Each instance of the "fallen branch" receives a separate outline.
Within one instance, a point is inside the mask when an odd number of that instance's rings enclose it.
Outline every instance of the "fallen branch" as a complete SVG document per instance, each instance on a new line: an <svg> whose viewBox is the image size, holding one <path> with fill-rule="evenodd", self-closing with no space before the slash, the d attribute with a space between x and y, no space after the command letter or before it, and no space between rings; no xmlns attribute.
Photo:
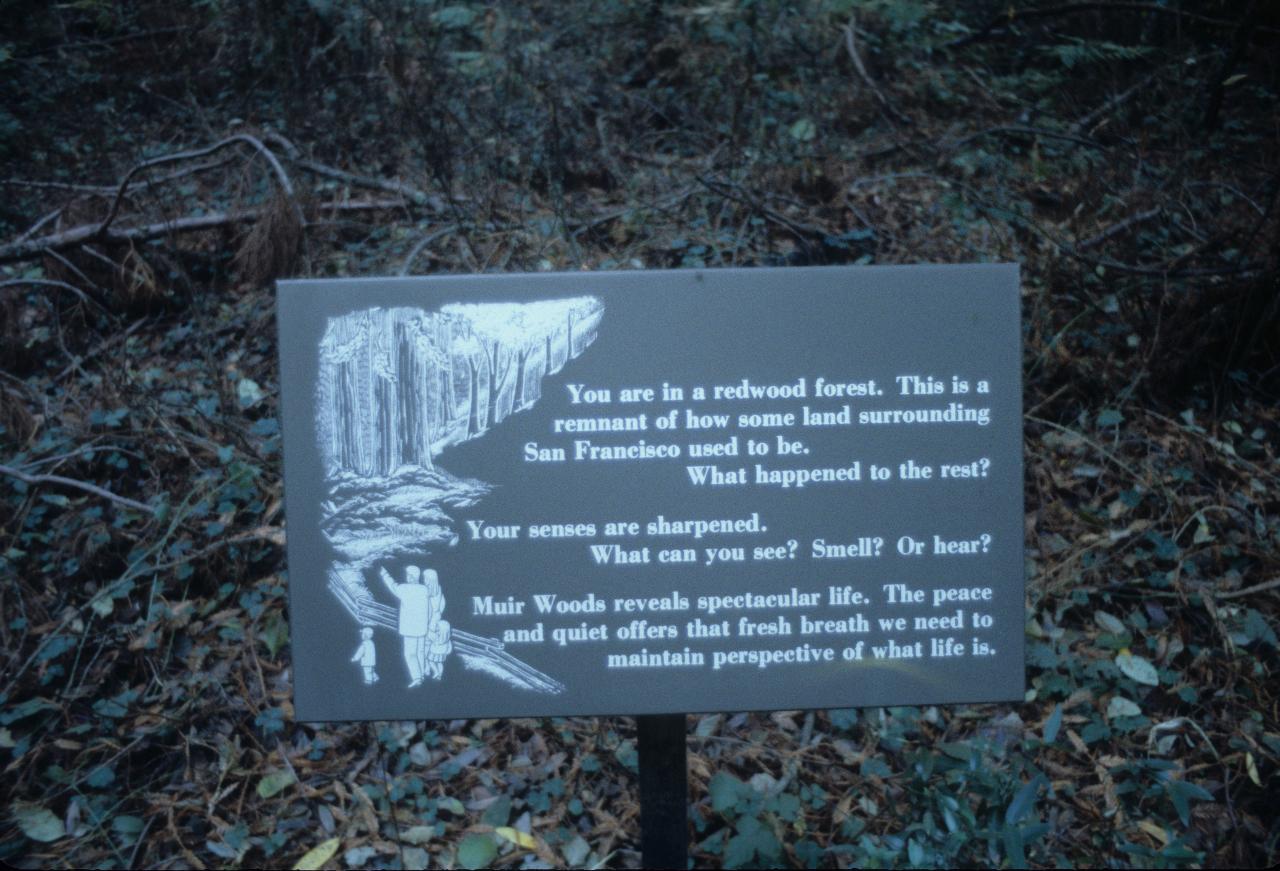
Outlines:
<svg viewBox="0 0 1280 871"><path fill-rule="evenodd" d="M415 188L396 179L382 179L356 174L303 157L299 149L288 139L277 133L269 133L264 135L263 139L281 146L287 159L299 168L318 176L346 182L355 186L397 194L405 197L416 204L427 206L437 212L445 211L445 204L441 198Z"/></svg>
<svg viewBox="0 0 1280 871"><path fill-rule="evenodd" d="M1213 597L1219 599L1234 599L1273 589L1280 588L1280 577L1275 579L1248 587L1233 591L1223 592L1212 592Z"/></svg>
<svg viewBox="0 0 1280 871"><path fill-rule="evenodd" d="M245 209L185 217L127 228L110 228L99 237L99 224L77 226L61 232L0 246L0 263L17 262L42 255L46 251L59 251L77 247L91 241L99 240L111 243L127 243L144 241L169 235L207 230L257 220L266 209ZM322 204L316 211L373 211L402 208L409 204L401 200L373 200Z"/></svg>
<svg viewBox="0 0 1280 871"><path fill-rule="evenodd" d="M1076 244L1075 249L1079 251L1095 246L1123 232L1133 226L1151 219L1159 215L1163 209L1158 207L1137 213L1117 222L1098 234Z"/></svg>
<svg viewBox="0 0 1280 871"><path fill-rule="evenodd" d="M0 473L14 477L29 484L51 483L78 489L98 496L128 507L150 514L155 514L156 510L152 507L140 502L113 493L94 484L58 475L46 474L30 474L9 466L0 464Z"/></svg>
<svg viewBox="0 0 1280 871"><path fill-rule="evenodd" d="M128 187L135 176L152 167L204 157L231 146L240 143L246 144L265 157L271 166L281 187L294 206L295 212L301 224L305 224L300 207L297 203L292 183L276 156L256 137L246 134L235 134L205 148L160 156L138 164L131 168L119 185L107 215L95 231L94 236L105 236L116 217Z"/></svg>
<svg viewBox="0 0 1280 871"><path fill-rule="evenodd" d="M353 185L400 195L417 205L426 206L436 212L442 212L445 208L443 201L438 197L424 192L396 180L386 180L354 174L304 158L291 158L291 162L300 168L316 175L346 182Z"/></svg>

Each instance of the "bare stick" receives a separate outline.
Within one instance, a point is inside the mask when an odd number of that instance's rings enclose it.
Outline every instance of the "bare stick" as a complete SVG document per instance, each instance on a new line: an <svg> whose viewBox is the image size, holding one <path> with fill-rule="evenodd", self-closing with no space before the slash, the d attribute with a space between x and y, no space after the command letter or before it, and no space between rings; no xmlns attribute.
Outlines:
<svg viewBox="0 0 1280 871"><path fill-rule="evenodd" d="M1243 597L1248 595L1273 589L1280 588L1280 577L1272 580L1238 590L1226 592L1213 592L1212 595L1218 599L1231 599Z"/></svg>
<svg viewBox="0 0 1280 871"><path fill-rule="evenodd" d="M246 209L195 216L190 216L123 229L109 228L102 238L107 242L122 243L142 241L172 234L202 231L255 220L263 213L263 209ZM17 262L41 255L48 250L63 250L80 246L95 239L100 225L93 224L75 227L58 233L0 246L0 263ZM374 211L403 208L407 205L403 200L373 200L322 204L318 209L337 212L354 211Z"/></svg>
<svg viewBox="0 0 1280 871"><path fill-rule="evenodd" d="M0 185L71 191L88 193L105 194L112 194L116 188L109 185L89 185L59 182L19 179L19 178L0 179Z"/></svg>
<svg viewBox="0 0 1280 871"><path fill-rule="evenodd" d="M0 282L0 288L29 285L53 287L70 291L84 302L105 310L102 304L91 298L82 290L68 283L56 280L46 279L13 279Z"/></svg>
<svg viewBox="0 0 1280 871"><path fill-rule="evenodd" d="M263 141L274 143L282 148L287 158L297 166L313 174L349 183L356 186L398 194L407 198L416 204L425 205L438 212L444 210L444 203L440 198L417 189L396 179L389 180L360 175L342 170L304 157L298 147L291 141L279 133L271 132L263 135Z"/></svg>
<svg viewBox="0 0 1280 871"><path fill-rule="evenodd" d="M153 167L207 156L238 143L247 144L267 159L285 193L294 203L296 212L301 219L301 208L297 206L292 183L276 156L256 137L246 134L236 134L204 148L165 155L137 164L131 168L119 185L106 217L96 229L95 236L104 236L118 214L120 206L130 183L136 175Z"/></svg>
<svg viewBox="0 0 1280 871"><path fill-rule="evenodd" d="M73 263L58 252L52 251L47 251L48 256L60 262L63 266L74 274L87 285L97 291L101 294L105 294L102 288L94 282L81 270Z"/></svg>
<svg viewBox="0 0 1280 871"><path fill-rule="evenodd" d="M1093 11L1112 12L1117 11L1146 12L1177 16L1219 27L1236 27L1238 22L1232 20L1216 18L1167 6L1143 2L1119 2L1108 0L1108 2L1079 2L1050 7L1045 7L998 13L977 31L949 43L944 47L953 48L975 43L986 38L994 32L999 33L1001 24L1012 24L1020 21L1046 17L1053 17ZM1259 27L1258 32L1276 33L1276 28Z"/></svg>
<svg viewBox="0 0 1280 871"><path fill-rule="evenodd" d="M1070 133L1065 133L1043 128L1014 125L1002 125L983 130L969 135L949 144L952 149L957 149L974 140L990 135L1020 136L1039 137L1069 141L1084 146L1101 150L1105 150L1105 146L1098 142Z"/></svg>
<svg viewBox="0 0 1280 871"><path fill-rule="evenodd" d="M38 220L19 236L16 241L20 242L30 238L42 227L52 220L56 220L63 212L63 207L58 207Z"/></svg>
<svg viewBox="0 0 1280 871"><path fill-rule="evenodd" d="M883 108L889 115L903 123L910 124L912 120L896 109L879 89L870 76L857 50L855 40L856 23L853 17L844 28L846 49L860 77L872 92Z"/></svg>
<svg viewBox="0 0 1280 871"><path fill-rule="evenodd" d="M1070 133L1075 134L1085 132L1097 121L1104 116L1109 114L1131 98L1137 93L1159 77L1163 70L1158 69L1124 91L1111 98L1095 109L1083 116L1068 128Z"/></svg>
<svg viewBox="0 0 1280 871"><path fill-rule="evenodd" d="M79 489L131 508L150 514L155 514L155 509L143 503L113 493L94 484L58 475L46 474L29 474L20 470L0 463L0 473L11 476L30 484L50 483Z"/></svg>
<svg viewBox="0 0 1280 871"><path fill-rule="evenodd" d="M304 158L291 158L292 162L298 167L316 175L346 182L355 186L398 194L419 205L424 205L437 212L445 211L443 201L438 197L419 190L397 180L386 180L355 174Z"/></svg>
<svg viewBox="0 0 1280 871"><path fill-rule="evenodd" d="M408 275L412 264L423 250L432 242L452 233L458 228L451 224L426 235L417 242L405 258L399 271L399 275Z"/></svg>
<svg viewBox="0 0 1280 871"><path fill-rule="evenodd" d="M1107 240L1123 232L1133 226L1151 219L1159 215L1162 210L1157 207L1136 214L1117 222L1098 234L1075 245L1077 251L1087 249Z"/></svg>

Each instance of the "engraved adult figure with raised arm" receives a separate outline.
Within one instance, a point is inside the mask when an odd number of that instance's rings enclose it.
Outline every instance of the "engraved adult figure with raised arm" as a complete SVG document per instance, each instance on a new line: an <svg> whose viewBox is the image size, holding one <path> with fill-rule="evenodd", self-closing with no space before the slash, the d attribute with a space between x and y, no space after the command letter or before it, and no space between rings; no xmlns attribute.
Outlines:
<svg viewBox="0 0 1280 871"><path fill-rule="evenodd" d="M415 566L408 566L405 573L405 583L397 583L385 569L379 569L380 578L389 590L399 601L398 630L403 642L403 654L411 680L408 686L412 688L419 686L424 680L428 638L433 623L439 618L434 609L443 607L443 601L439 591L438 582L429 586L423 581L421 570ZM432 570L427 570L433 581L436 573Z"/></svg>

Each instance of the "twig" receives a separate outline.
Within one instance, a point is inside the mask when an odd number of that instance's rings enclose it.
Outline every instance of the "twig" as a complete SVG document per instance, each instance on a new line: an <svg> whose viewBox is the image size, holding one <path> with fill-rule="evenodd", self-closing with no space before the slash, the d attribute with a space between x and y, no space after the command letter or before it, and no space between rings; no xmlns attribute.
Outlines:
<svg viewBox="0 0 1280 871"><path fill-rule="evenodd" d="M71 362L53 378L54 383L60 382L64 378L74 369L89 359L101 353L110 346L127 339L131 335L146 322L146 318L140 318L123 330L114 332L95 347L91 349L82 356L77 355Z"/></svg>
<svg viewBox="0 0 1280 871"><path fill-rule="evenodd" d="M82 290L70 284L57 280L28 278L30 279L13 279L0 281L0 288L29 285L53 287L70 291L84 302L92 304L105 311L105 307L99 302L93 299Z"/></svg>
<svg viewBox="0 0 1280 871"><path fill-rule="evenodd" d="M22 60L48 53L59 53L84 49L102 48L123 43L179 33L194 29L191 25L180 25L124 34L110 38L86 40L78 42L54 45L38 48L19 58Z"/></svg>
<svg viewBox="0 0 1280 871"><path fill-rule="evenodd" d="M0 185L71 191L100 194L111 194L116 190L115 186L105 185L90 185L50 181L29 180L17 178L0 179Z"/></svg>
<svg viewBox="0 0 1280 871"><path fill-rule="evenodd" d="M1138 483L1145 483L1146 479L1128 464L1121 460L1096 442L1079 432L1049 420L1030 415L1025 415L1026 419L1054 429L1066 434L1079 438L1097 452L1133 477Z"/></svg>
<svg viewBox="0 0 1280 871"><path fill-rule="evenodd" d="M807 248L816 240L820 240L828 234L822 229L794 221L763 204L745 192L739 193L735 192L728 183L721 183L700 175L696 179L715 194L736 201L757 211L767 219L776 223L788 230Z"/></svg>
<svg viewBox="0 0 1280 871"><path fill-rule="evenodd" d="M572 229L575 237L587 230L633 213L647 209L669 209L682 202L696 192L696 187L691 187L684 190L666 196L652 202L641 202L599 214L591 218L579 219L571 218L564 222L566 229Z"/></svg>
<svg viewBox="0 0 1280 871"><path fill-rule="evenodd" d="M150 514L154 514L156 510L150 506L125 497L120 496L96 485L86 482L57 475L45 474L37 474L33 475L7 465L0 464L0 473L11 476L30 484L50 483L79 489L131 508Z"/></svg>
<svg viewBox="0 0 1280 871"><path fill-rule="evenodd" d="M30 238L43 226L52 220L56 220L63 212L63 207L58 207L39 219L18 237L16 241L20 242Z"/></svg>
<svg viewBox="0 0 1280 871"><path fill-rule="evenodd" d="M48 256L58 261L67 269L87 285L105 297L107 295L103 288L93 281L77 266L58 252L50 250L46 252Z"/></svg>
<svg viewBox="0 0 1280 871"><path fill-rule="evenodd" d="M268 133L263 136L264 140L280 145L284 150L286 158L298 167L316 175L346 182L355 186L397 194L405 197L415 204L427 206L437 212L444 211L445 207L441 198L417 189L398 180L388 180L355 174L303 157L296 145L278 133Z"/></svg>
<svg viewBox="0 0 1280 871"><path fill-rule="evenodd" d="M426 246L439 239L456 231L457 225L450 224L424 236L413 247L403 261L398 274L403 276L409 274L413 263Z"/></svg>
<svg viewBox="0 0 1280 871"><path fill-rule="evenodd" d="M1234 599L1273 589L1280 588L1280 577L1272 580L1238 590L1226 592L1211 592L1211 595L1218 599Z"/></svg>
<svg viewBox="0 0 1280 871"><path fill-rule="evenodd" d="M852 16L844 28L845 38L845 47L860 77L872 92L888 115L904 124L912 124L911 119L896 109L884 94L878 88L868 73L856 47L855 38L856 22Z"/></svg>
<svg viewBox="0 0 1280 871"><path fill-rule="evenodd" d="M1107 147L1098 142L1069 133L1060 132L1036 127L1009 125L1003 125L986 129L966 136L959 140L949 144L950 148L957 149L971 141L990 135L1021 136L1039 137L1069 141L1083 146L1103 150Z"/></svg>
<svg viewBox="0 0 1280 871"><path fill-rule="evenodd" d="M1220 27L1236 27L1237 21L1214 18L1193 12L1153 3L1131 2L1119 2L1108 0L1108 2L1082 2L1035 9L1017 10L1011 6L1008 11L997 14L977 31L949 43L944 47L953 48L967 45L986 39L1004 22L1012 24L1020 20L1030 20L1036 18L1053 17L1091 11L1110 12L1115 11L1148 12L1177 16ZM1258 32L1277 33L1278 29L1269 27L1257 27Z"/></svg>
<svg viewBox="0 0 1280 871"><path fill-rule="evenodd" d="M1117 222L1096 235L1076 244L1077 251L1092 247L1105 241L1123 232L1136 224L1144 222L1159 215L1162 210L1157 207L1136 214Z"/></svg>
<svg viewBox="0 0 1280 871"><path fill-rule="evenodd" d="M1101 118L1109 114L1133 97L1137 93L1159 77L1164 69L1158 69L1124 91L1109 99L1102 104L1079 119L1068 128L1070 133L1077 134L1085 131Z"/></svg>
<svg viewBox="0 0 1280 871"><path fill-rule="evenodd" d="M257 138L248 134L235 134L205 148L159 156L133 166L119 184L107 215L91 236L104 237L118 214L120 206L130 183L139 173L156 166L204 157L236 144L247 144L267 159L273 170L281 187L294 206L295 212L303 224L301 209L297 204L292 183L276 156Z"/></svg>

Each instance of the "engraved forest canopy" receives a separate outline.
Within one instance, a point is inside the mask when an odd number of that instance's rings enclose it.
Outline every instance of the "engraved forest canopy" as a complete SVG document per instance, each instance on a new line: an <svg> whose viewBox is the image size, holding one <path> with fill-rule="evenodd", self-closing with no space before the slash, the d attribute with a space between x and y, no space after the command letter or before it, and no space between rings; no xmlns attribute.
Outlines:
<svg viewBox="0 0 1280 871"><path fill-rule="evenodd" d="M528 303L447 304L433 313L417 307L370 308L330 319L320 342L316 405L316 434L329 490L321 509L321 530L339 555L328 571L328 589L360 625L396 629L395 611L374 597L368 572L393 560L421 558L458 541L450 511L471 506L491 491L485 482L460 478L437 466L434 459L447 447L480 437L508 417L534 405L542 394L542 381L560 370L593 343L605 308L597 298L586 296ZM486 672L514 686L541 692L559 692L562 686L501 650L501 643L453 628L453 647L468 668Z"/></svg>
<svg viewBox="0 0 1280 871"><path fill-rule="evenodd" d="M531 406L541 395L541 379L558 371L593 341L604 307L594 296L531 303L451 304L434 313L415 308L374 308L331 319L321 342L318 393L319 442L327 476L348 472L363 476L388 476L405 466L433 467L433 459L445 447L475 438L510 415Z"/></svg>

